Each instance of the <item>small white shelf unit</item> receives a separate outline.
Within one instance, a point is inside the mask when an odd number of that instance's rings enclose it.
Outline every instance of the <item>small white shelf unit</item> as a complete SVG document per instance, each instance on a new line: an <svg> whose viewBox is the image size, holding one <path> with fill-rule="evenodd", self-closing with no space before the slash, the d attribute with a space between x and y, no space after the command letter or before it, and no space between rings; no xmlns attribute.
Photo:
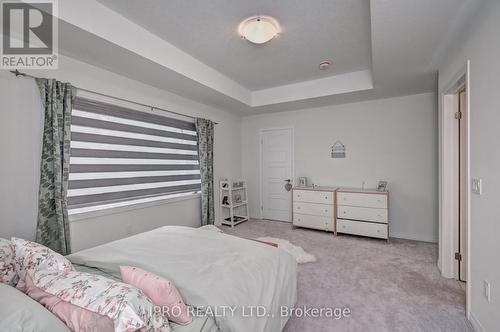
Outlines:
<svg viewBox="0 0 500 332"><path fill-rule="evenodd" d="M248 195L247 192L247 184L246 180L241 179L237 180L220 180L220 214L221 224L233 227L245 221L249 220Z"/></svg>

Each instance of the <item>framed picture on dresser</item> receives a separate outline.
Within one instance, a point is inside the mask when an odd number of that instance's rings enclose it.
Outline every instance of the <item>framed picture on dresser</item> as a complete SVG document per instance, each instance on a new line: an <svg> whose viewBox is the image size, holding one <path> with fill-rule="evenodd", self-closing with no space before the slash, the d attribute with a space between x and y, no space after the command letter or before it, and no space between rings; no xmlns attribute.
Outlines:
<svg viewBox="0 0 500 332"><path fill-rule="evenodd" d="M377 191L380 192L385 192L387 189L387 181L379 181L377 188Z"/></svg>

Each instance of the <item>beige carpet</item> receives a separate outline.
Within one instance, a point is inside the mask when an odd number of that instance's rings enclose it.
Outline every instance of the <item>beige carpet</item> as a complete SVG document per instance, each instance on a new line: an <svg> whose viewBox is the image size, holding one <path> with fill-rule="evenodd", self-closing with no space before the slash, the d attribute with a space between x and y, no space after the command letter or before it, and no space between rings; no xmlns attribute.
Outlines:
<svg viewBox="0 0 500 332"><path fill-rule="evenodd" d="M253 220L232 228L220 226L225 233L248 238L267 236L283 238L316 256L317 262L298 265L298 306L322 307L348 307L351 311L351 317L338 320L331 318L293 318L286 324L285 332L375 331L423 331L427 332L448 331L452 332L474 331L465 317L465 294L459 282L442 278L436 266L437 256L437 244L394 239L388 244L384 241L344 235L335 237L330 233L303 229L294 229L287 223Z"/></svg>

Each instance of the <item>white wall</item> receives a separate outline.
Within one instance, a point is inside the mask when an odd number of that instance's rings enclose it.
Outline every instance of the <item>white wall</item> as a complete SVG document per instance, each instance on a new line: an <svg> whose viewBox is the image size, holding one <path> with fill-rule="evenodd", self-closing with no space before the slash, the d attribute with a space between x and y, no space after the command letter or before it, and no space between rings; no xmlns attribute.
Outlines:
<svg viewBox="0 0 500 332"><path fill-rule="evenodd" d="M0 188L0 237L16 236L31 239L35 237L41 134L43 127L43 120L38 91L32 79L17 78L3 69L0 73L0 145L2 184ZM215 130L215 186L220 177L241 177L240 142L241 118L235 115L203 104L197 103L173 94L66 57L61 56L58 71L33 71L34 75L49 77L71 82L75 86L145 103L187 114L208 118L219 123ZM72 222L71 229L72 233L73 251L88 247L167 224L198 226L200 222L200 198L195 198L190 200L153 206L138 210L133 210ZM216 190L216 205L219 196Z"/></svg>
<svg viewBox="0 0 500 332"><path fill-rule="evenodd" d="M1 157L0 166L1 183L0 188L0 237L18 236L22 238L33 239L35 235L39 174L43 116L40 110L40 97L36 95L37 91L35 84L29 80L15 80L10 73L6 75L5 71L0 71L0 153Z"/></svg>
<svg viewBox="0 0 500 332"><path fill-rule="evenodd" d="M289 112L244 117L242 123L242 159L243 175L249 182L250 213L252 217L260 218L259 175L260 152L259 130L267 128L293 126L295 135L295 177L306 176L312 179L315 184L322 185L361 187L362 181L366 181L366 187L375 187L379 180L389 180L390 200L390 226L391 236L433 242L437 242L438 235L437 204L437 107L435 94L430 93L403 97ZM347 159L330 159L330 147L336 140L340 140L347 146Z"/></svg>
<svg viewBox="0 0 500 332"><path fill-rule="evenodd" d="M483 196L471 195L470 245L471 295L471 314L474 322L481 325L484 331L498 331L500 324L500 265L498 257L500 250L499 232L500 228L499 218L500 186L500 113L499 109L500 63L500 44L498 34L500 30L500 0L485 0L473 19L448 51L446 58L439 70L439 88L441 92L457 72L464 67L468 58L471 62L470 79L470 147L471 177L483 178ZM483 280L488 280L491 284L491 301L489 304L483 294Z"/></svg>

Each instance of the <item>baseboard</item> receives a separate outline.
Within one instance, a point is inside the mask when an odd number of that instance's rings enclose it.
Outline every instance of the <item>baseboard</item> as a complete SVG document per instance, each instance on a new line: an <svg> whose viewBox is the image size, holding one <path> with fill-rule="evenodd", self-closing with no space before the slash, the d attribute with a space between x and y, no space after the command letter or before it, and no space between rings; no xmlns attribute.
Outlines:
<svg viewBox="0 0 500 332"><path fill-rule="evenodd" d="M470 317L469 321L470 321L473 327L476 332L486 332L479 321L471 311L470 313Z"/></svg>
<svg viewBox="0 0 500 332"><path fill-rule="evenodd" d="M432 243L438 243L438 239L434 238L417 236L404 233L395 232L391 231L390 233L390 237L393 238L403 239L416 241ZM265 220L260 216L252 216L251 214L250 219Z"/></svg>
<svg viewBox="0 0 500 332"><path fill-rule="evenodd" d="M436 238L424 237L417 236L410 234L396 232L390 231L390 237L393 238L403 239L416 241L434 243L438 243L438 241Z"/></svg>

